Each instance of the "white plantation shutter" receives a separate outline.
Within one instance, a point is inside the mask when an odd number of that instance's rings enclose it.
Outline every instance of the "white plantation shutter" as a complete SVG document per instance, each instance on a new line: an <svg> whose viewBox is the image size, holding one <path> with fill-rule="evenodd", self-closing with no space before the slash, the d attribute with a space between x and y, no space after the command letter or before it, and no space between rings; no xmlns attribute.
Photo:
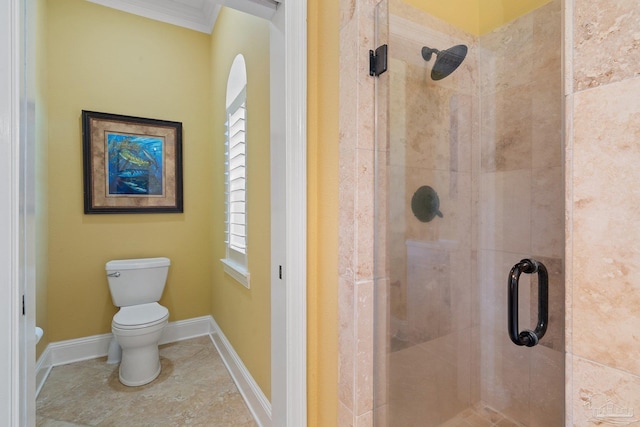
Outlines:
<svg viewBox="0 0 640 427"><path fill-rule="evenodd" d="M247 183L247 128L246 89L247 85L246 64L242 55L238 54L232 63L227 83L226 103L225 144L225 233L226 258L221 259L225 272L245 287L250 288L250 274L248 270Z"/></svg>
<svg viewBox="0 0 640 427"><path fill-rule="evenodd" d="M247 240L246 227L246 145L246 92L244 88L227 109L226 135L226 214L227 244L229 249L238 253L238 254L228 254L229 257L236 261L242 262L241 254L246 256Z"/></svg>

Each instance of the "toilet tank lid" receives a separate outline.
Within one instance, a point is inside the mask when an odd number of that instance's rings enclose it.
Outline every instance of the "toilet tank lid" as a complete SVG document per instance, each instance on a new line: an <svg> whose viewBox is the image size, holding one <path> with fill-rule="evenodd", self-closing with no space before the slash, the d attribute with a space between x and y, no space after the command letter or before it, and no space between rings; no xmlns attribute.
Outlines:
<svg viewBox="0 0 640 427"><path fill-rule="evenodd" d="M144 258L134 259L112 260L106 263L105 268L107 270L121 270L134 269L153 268L169 266L170 264L170 259L163 257L159 257L155 258Z"/></svg>

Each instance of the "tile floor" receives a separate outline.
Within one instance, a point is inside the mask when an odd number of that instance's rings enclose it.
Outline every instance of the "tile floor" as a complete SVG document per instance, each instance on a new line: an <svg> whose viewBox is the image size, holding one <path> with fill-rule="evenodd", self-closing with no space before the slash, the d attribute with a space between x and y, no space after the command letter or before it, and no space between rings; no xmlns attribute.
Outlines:
<svg viewBox="0 0 640 427"><path fill-rule="evenodd" d="M220 357L208 336L160 346L162 372L156 380L149 384L139 387L126 387L118 381L118 365L106 365L106 357L54 367L44 385L36 401L37 427L86 427L90 426L107 427L147 427L196 426L218 427L227 426L240 427L257 426Z"/></svg>

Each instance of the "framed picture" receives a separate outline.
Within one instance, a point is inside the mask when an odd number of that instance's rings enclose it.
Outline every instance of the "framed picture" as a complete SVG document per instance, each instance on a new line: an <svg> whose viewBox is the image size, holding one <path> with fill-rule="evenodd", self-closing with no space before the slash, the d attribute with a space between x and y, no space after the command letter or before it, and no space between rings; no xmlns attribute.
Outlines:
<svg viewBox="0 0 640 427"><path fill-rule="evenodd" d="M88 111L82 110L84 178L84 214L139 213L183 213L182 178L182 123Z"/></svg>

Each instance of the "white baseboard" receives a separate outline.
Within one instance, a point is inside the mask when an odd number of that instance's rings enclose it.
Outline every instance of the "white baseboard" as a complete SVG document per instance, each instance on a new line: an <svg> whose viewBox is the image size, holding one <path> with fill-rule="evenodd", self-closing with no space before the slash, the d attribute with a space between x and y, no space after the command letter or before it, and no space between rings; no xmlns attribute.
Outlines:
<svg viewBox="0 0 640 427"><path fill-rule="evenodd" d="M36 394L35 392L36 398L41 390L49 374L52 367L51 360L51 351L49 346L47 346L44 351L38 359L35 368Z"/></svg>
<svg viewBox="0 0 640 427"><path fill-rule="evenodd" d="M232 377L256 421L260 427L271 427L271 404L255 381L230 343L225 336L220 328L212 317L210 317L211 338Z"/></svg>
<svg viewBox="0 0 640 427"><path fill-rule="evenodd" d="M253 378L211 315L201 317L173 322L167 324L160 340L160 344L175 342L205 335L209 335L225 364L258 425L262 427L271 427L271 404ZM82 338L50 343L39 358L36 364L36 396L38 395L52 367L95 358L106 356L113 335L109 333Z"/></svg>
<svg viewBox="0 0 640 427"><path fill-rule="evenodd" d="M213 318L209 315L200 317L178 321L170 322L165 328L161 337L159 344L165 344L185 340L210 334L210 319Z"/></svg>

